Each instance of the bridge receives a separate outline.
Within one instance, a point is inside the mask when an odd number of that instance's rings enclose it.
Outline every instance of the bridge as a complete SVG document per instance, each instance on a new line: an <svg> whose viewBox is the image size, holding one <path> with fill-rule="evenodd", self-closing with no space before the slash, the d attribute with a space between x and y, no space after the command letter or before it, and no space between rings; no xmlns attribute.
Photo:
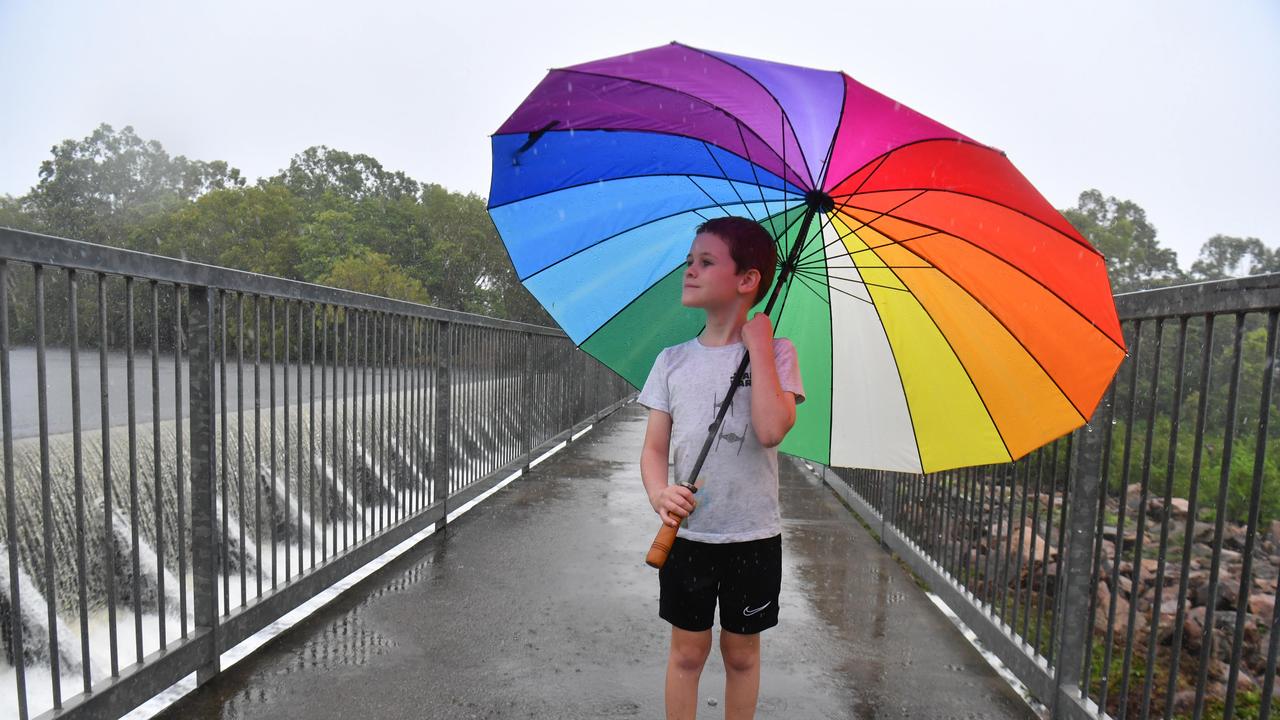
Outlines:
<svg viewBox="0 0 1280 720"><path fill-rule="evenodd" d="M13 230L0 233L0 400L4 486L0 532L3 713L20 718L113 717L158 711L168 717L387 714L433 717L641 717L659 714L666 632L656 615L656 579L639 561L653 532L636 465L643 416L630 388L557 331ZM782 462L785 567L782 625L765 638L760 717L1270 717L1280 633L1273 633L1280 552L1280 485L1272 416L1280 276L1260 276L1116 296L1131 353L1089 425L1014 463L918 476ZM722 681L713 656L703 680L704 714L717 715ZM980 655L960 627L1020 685L1024 702Z"/></svg>

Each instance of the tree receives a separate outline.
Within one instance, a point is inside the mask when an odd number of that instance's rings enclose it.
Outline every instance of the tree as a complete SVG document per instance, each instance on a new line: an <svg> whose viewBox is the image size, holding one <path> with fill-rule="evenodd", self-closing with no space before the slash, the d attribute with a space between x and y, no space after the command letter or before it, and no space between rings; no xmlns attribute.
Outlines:
<svg viewBox="0 0 1280 720"><path fill-rule="evenodd" d="M1113 292L1122 292L1171 284L1184 278L1177 264L1176 250L1160 247L1155 227L1150 224L1143 209L1131 201L1104 196L1096 188L1081 192L1076 207L1061 211L1064 215L1106 259Z"/></svg>
<svg viewBox="0 0 1280 720"><path fill-rule="evenodd" d="M320 284L378 296L425 304L429 303L429 296L420 282L409 276L393 264L386 255L366 249L360 249L335 262L329 271L317 279Z"/></svg>
<svg viewBox="0 0 1280 720"><path fill-rule="evenodd" d="M302 234L305 218L299 201L285 186L268 185L260 187L220 189L209 193L190 203L144 220L130 230L129 244L132 248L152 253L292 279L312 280L299 272L304 265Z"/></svg>
<svg viewBox="0 0 1280 720"><path fill-rule="evenodd" d="M266 181L282 183L298 196L313 201L330 194L356 201L377 197L387 199L416 198L421 186L402 172L389 172L374 158L361 154L353 154L320 146L313 146L292 157L288 168Z"/></svg>
<svg viewBox="0 0 1280 720"><path fill-rule="evenodd" d="M1280 271L1280 250L1270 250L1256 237L1243 238L1218 234L1206 241L1201 247L1198 258L1192 265L1190 274L1193 278L1201 280L1213 280Z"/></svg>
<svg viewBox="0 0 1280 720"><path fill-rule="evenodd" d="M88 136L79 141L68 139L50 149L54 157L41 163L38 183L23 201L38 226L44 231L83 240L118 245L124 241L128 227L140 220L193 200L213 190L244 186L239 170L222 161L191 161L183 156L171 158L158 142L142 140L129 125L117 132L109 124L102 124Z"/></svg>

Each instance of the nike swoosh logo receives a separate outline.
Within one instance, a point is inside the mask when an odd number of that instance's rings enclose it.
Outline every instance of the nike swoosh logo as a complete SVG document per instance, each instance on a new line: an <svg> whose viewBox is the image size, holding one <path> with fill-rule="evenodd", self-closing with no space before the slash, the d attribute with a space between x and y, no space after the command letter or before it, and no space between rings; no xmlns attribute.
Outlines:
<svg viewBox="0 0 1280 720"><path fill-rule="evenodd" d="M744 608L743 615L746 616L751 616L757 614L766 608L771 604L771 601L766 603L758 608L753 609L749 608Z"/></svg>

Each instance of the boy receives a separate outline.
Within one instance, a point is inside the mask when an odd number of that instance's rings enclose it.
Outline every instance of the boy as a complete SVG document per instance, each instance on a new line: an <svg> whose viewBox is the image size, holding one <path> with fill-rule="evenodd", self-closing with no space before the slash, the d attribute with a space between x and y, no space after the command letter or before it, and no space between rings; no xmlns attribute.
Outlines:
<svg viewBox="0 0 1280 720"><path fill-rule="evenodd" d="M682 525L660 577L660 616L673 626L665 687L667 718L694 718L697 709L699 677L711 648L713 615L718 600L720 609L720 645L726 671L725 718L754 718L759 685L760 632L777 624L781 568L781 530L776 447L795 423L795 406L804 399L795 348L789 340L774 337L768 315L758 314L748 322L747 311L767 295L777 263L773 240L759 224L743 217L712 218L698 227L686 264L681 303L706 311L705 329L694 339L661 351L638 399L650 412L641 460L641 475L652 506L666 525ZM745 350L751 362L696 481L697 499L686 487L668 482L668 452L674 447L676 480L683 483L694 463Z"/></svg>

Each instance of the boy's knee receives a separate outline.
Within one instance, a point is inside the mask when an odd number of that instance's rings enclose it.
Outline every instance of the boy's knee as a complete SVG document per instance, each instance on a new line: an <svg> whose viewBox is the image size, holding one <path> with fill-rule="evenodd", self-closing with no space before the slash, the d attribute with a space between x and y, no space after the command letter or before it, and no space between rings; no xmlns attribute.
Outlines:
<svg viewBox="0 0 1280 720"><path fill-rule="evenodd" d="M758 641L758 636L748 636L744 635L734 636L722 634L721 651L726 671L740 673L751 672L760 666L760 647Z"/></svg>
<svg viewBox="0 0 1280 720"><path fill-rule="evenodd" d="M696 672L702 669L710 653L711 643L710 631L707 631L704 638L702 633L681 633L674 637L671 646L671 660L677 669L687 672Z"/></svg>

